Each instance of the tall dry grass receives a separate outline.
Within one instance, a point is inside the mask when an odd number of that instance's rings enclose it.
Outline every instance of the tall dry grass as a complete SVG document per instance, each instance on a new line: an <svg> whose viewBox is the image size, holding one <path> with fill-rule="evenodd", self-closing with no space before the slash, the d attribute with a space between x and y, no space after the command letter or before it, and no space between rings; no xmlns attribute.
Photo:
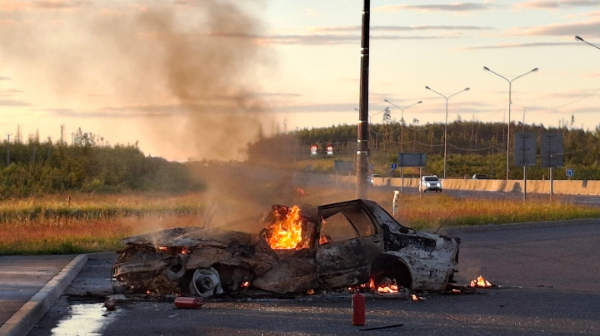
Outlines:
<svg viewBox="0 0 600 336"><path fill-rule="evenodd" d="M229 228L257 232L260 228L252 225L253 218L258 218L270 208L243 207L243 213L236 213L230 207L232 213L216 215L212 212L213 200L201 193L177 196L153 195L72 195L70 206L66 195L4 201L0 203L0 255L15 254L66 254L103 251L115 251L122 247L121 240L128 236L155 231L168 228L205 225L216 226L227 224ZM564 203L559 200L533 199L525 203L519 200L457 199L441 194L428 194L422 197L405 195L400 200L397 218L401 224L418 229L434 229L440 226L448 227L542 221L600 217L600 209ZM305 207L354 199L355 189L344 190L316 187L310 187L303 190L287 193L286 201ZM370 191L369 198L377 202L392 214L392 193L375 190ZM28 216L32 211L38 211L44 215ZM240 218L231 222L232 218Z"/></svg>

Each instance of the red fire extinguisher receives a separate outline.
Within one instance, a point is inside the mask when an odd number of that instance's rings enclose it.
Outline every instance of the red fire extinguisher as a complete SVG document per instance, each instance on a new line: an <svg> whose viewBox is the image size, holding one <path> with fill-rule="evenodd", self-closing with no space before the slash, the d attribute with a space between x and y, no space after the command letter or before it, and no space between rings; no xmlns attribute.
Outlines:
<svg viewBox="0 0 600 336"><path fill-rule="evenodd" d="M352 321L353 325L358 326L363 326L365 323L365 296L357 290L352 297L353 311Z"/></svg>
<svg viewBox="0 0 600 336"><path fill-rule="evenodd" d="M203 304L203 299L201 298L185 297L177 297L174 302L174 303L177 308L190 309L201 308Z"/></svg>

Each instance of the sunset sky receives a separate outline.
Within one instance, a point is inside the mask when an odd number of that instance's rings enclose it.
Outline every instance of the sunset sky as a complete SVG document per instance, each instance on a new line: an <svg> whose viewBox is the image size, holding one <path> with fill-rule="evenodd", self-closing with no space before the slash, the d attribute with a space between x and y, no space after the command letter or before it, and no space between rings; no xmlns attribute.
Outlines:
<svg viewBox="0 0 600 336"><path fill-rule="evenodd" d="M360 60L360 29L363 0L188 0L160 1L110 0L55 0L33 1L0 0L0 136L14 138L19 126L24 140L39 131L40 138L58 141L64 124L64 141L70 143L72 133L79 129L99 135L111 145L137 142L145 154L174 160L201 159L244 159L243 148L257 136L259 127L267 134L278 131L358 123ZM448 97L467 87L471 89L449 98L449 122L460 119L487 122L506 122L508 117L508 81L482 69L486 67L510 80L536 68L540 69L513 81L511 120L532 123L594 130L600 123L600 50L574 39L575 34L600 47L600 1L496 1L468 2L371 0L371 32L369 105L372 122L382 123L382 110L389 106L392 119L398 122L402 111L383 99L401 107L424 101L403 111L406 123L443 123L445 119L445 99L424 87L428 87Z"/></svg>

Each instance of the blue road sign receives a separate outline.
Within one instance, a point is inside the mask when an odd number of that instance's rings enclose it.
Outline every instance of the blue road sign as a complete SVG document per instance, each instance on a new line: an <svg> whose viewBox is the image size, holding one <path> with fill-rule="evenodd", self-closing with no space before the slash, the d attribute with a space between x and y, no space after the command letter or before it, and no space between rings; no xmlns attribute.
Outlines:
<svg viewBox="0 0 600 336"><path fill-rule="evenodd" d="M573 169L568 168L570 169L566 169L566 176L569 177L573 177Z"/></svg>
<svg viewBox="0 0 600 336"><path fill-rule="evenodd" d="M396 170L397 168L397 164L396 163L392 163L391 168L392 170Z"/></svg>

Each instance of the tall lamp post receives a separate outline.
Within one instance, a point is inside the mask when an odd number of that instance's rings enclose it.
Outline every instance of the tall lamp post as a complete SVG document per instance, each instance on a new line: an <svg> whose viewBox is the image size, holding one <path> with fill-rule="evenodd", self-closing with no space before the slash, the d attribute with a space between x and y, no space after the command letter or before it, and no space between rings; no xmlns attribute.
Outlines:
<svg viewBox="0 0 600 336"><path fill-rule="evenodd" d="M402 152L403 146L403 132L404 120L403 113L405 109L409 109L408 108L422 103L422 101L419 101L411 105L405 106L406 107L401 107L393 103L386 99L384 99L384 102L386 102L400 109L401 111L401 129L400 140L400 152Z"/></svg>
<svg viewBox="0 0 600 336"><path fill-rule="evenodd" d="M443 178L446 178L447 153L447 134L448 114L448 102L449 98L458 94L462 92L470 90L470 88L468 87L460 91L448 96L446 96L432 89L428 86L425 87L425 88L443 97L446 101L446 115L445 119L444 136L444 149L443 170Z"/></svg>
<svg viewBox="0 0 600 336"><path fill-rule="evenodd" d="M507 136L506 159L506 180L509 180L509 164L510 142L510 133L511 111L511 106L512 102L511 97L512 83L513 81L530 73L539 71L537 67L529 71L510 80L503 76L499 74L484 66L484 71L488 71L506 80L509 84L509 105L507 125Z"/></svg>
<svg viewBox="0 0 600 336"><path fill-rule="evenodd" d="M372 117L373 117L382 113L384 113L384 121L387 115L388 117L390 113L390 111L388 107L387 107L381 111L378 112L373 114L374 115L368 115L368 119L369 129L372 122ZM370 145L372 143L371 138L371 130L369 130L369 137L368 137ZM377 149L377 139L376 137L375 145L375 149ZM354 109L354 110L359 111L359 109L355 108Z"/></svg>
<svg viewBox="0 0 600 336"><path fill-rule="evenodd" d="M383 110L373 114L374 115L369 115L369 124L373 123L372 122L372 117L373 117L382 113L384 113L383 121L387 120L386 119L386 116L389 116L391 112L388 107L387 107L383 109Z"/></svg>
<svg viewBox="0 0 600 336"><path fill-rule="evenodd" d="M411 105L405 106L406 107L401 107L393 103L386 99L384 99L384 101L400 109L401 111L401 117L400 144L400 153L402 156L403 150L403 137L404 119L403 114L404 110L412 106L423 103L421 102L423 101L419 101ZM401 192L404 193L404 185L403 166L400 167L401 177Z"/></svg>
<svg viewBox="0 0 600 336"><path fill-rule="evenodd" d="M600 49L600 47L597 46L584 40L584 39L579 36L575 36L575 39L579 41L583 42L589 45L598 49Z"/></svg>

